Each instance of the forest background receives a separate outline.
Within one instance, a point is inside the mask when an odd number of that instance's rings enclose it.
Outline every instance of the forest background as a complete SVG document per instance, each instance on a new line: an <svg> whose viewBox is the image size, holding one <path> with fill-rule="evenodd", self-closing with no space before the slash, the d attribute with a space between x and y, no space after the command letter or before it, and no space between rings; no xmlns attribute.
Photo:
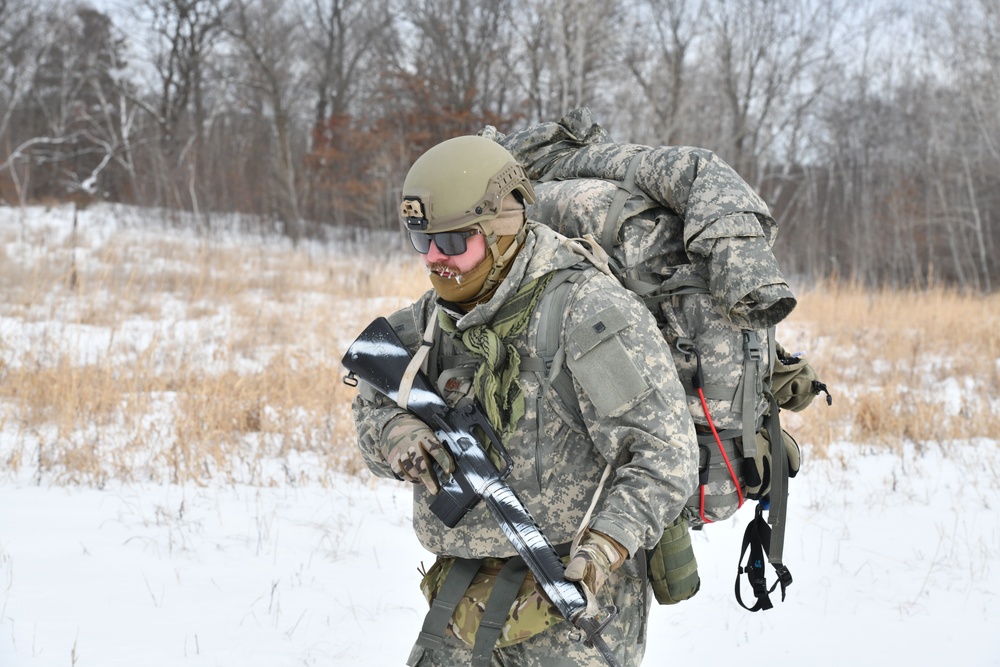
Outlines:
<svg viewBox="0 0 1000 667"><path fill-rule="evenodd" d="M718 153L762 193L782 227L775 253L788 274L800 280L847 279L866 286L917 287L945 284L976 292L992 292L1000 282L1000 4L989 0L641 0L104 0L0 0L0 199L7 204L107 201L194 214L199 225L209 230L222 213L239 212L253 225L274 228L296 240L344 226L393 229L399 184L416 155L444 138L494 124L503 132L559 118L571 108L588 105L617 142L700 145Z"/></svg>
<svg viewBox="0 0 1000 667"><path fill-rule="evenodd" d="M719 153L764 195L780 224L776 253L800 302L778 333L788 351L804 351L836 398L782 418L802 446L804 467L792 486L786 558L796 577L787 602L767 614L744 614L732 599L732 571L750 507L694 536L704 588L690 604L653 610L648 663L686 657L731 662L765 650L775 664L928 664L999 665L995 621L1000 611L1000 447L1000 238L1000 5L994 0L621 0L91 0L0 0L0 513L0 666L177 665L401 664L413 633L385 633L385 627L417 628L425 610L415 564L432 560L412 535L407 486L371 478L360 457L340 358L367 322L413 301L427 286L424 268L395 229L399 186L412 159L438 140L490 124L508 132L586 104L617 141L700 145Z"/></svg>

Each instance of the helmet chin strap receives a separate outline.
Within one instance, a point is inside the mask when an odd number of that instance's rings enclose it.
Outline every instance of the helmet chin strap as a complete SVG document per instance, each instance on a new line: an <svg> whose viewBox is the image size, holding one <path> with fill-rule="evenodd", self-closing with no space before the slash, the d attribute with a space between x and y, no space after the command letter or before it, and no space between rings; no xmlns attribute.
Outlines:
<svg viewBox="0 0 1000 667"><path fill-rule="evenodd" d="M478 223L486 237L487 245L492 256L493 266L482 287L474 298L478 298L494 289L505 276L507 268L520 249L526 237L526 225L522 224L515 236L515 240L503 254L498 247L498 238L488 220Z"/></svg>

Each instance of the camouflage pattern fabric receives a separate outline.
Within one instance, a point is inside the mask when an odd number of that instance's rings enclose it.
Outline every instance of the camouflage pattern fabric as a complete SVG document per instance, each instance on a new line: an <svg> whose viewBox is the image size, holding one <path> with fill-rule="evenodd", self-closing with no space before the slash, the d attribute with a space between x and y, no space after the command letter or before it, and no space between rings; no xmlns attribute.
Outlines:
<svg viewBox="0 0 1000 667"><path fill-rule="evenodd" d="M641 248L623 241L618 260L628 268L667 274L670 266L691 263L708 284L713 299L734 325L758 330L772 326L789 314L796 302L770 249L778 229L765 203L732 168L711 151L690 147L657 147L612 143L606 131L593 121L589 110L581 107L557 122L544 123L504 136L491 126L479 133L502 144L523 164L529 177L535 182L539 198L528 214L538 220L577 220L586 225L601 225L617 185L589 181L581 184L578 179L605 179L622 182L633 156L639 159L634 183L648 198L631 198L625 215L639 218L639 232L655 229L658 238L649 238Z"/></svg>
<svg viewBox="0 0 1000 667"><path fill-rule="evenodd" d="M587 268L583 279L573 286L563 314L562 342L567 354L564 372L572 374L577 405L566 406L545 378L531 372L520 375L526 412L506 444L514 464L509 482L553 544L571 542L596 490L606 462L615 466L615 475L604 490L589 527L611 537L630 553L655 546L667 525L677 516L696 486L697 451L694 427L671 355L648 308L632 294L595 269ZM516 553L482 503L471 511L458 526L449 530L428 510L431 498L422 485L414 487L413 524L420 543L434 554L466 558L509 557ZM458 331L489 322L503 304L524 285L550 272L576 265L580 258L563 245L564 238L540 224L529 223L525 246L493 298L466 314L453 313ZM438 333L429 360L429 374L448 403L456 405L472 396L472 378L478 363L463 347L459 338ZM362 456L375 475L393 476L381 453L384 424L403 411L363 385L353 406ZM411 307L397 312L388 318L411 351L416 349L436 301L432 290ZM542 313L536 310L525 332L512 339L522 358L538 357L535 345ZM442 360L466 357L469 362L440 371ZM622 569L636 574L631 558Z"/></svg>
<svg viewBox="0 0 1000 667"><path fill-rule="evenodd" d="M622 565L627 557L618 546L606 537L594 531L587 531L584 535L577 550L569 562L564 575L567 580L582 582L590 592L597 592L603 586L609 574Z"/></svg>
<svg viewBox="0 0 1000 667"><path fill-rule="evenodd" d="M461 331L462 342L472 354L483 360L473 379L476 394L493 427L505 440L524 413L524 400L519 381L520 357L517 348L505 342L511 337L523 332L545 289L552 277L550 273L527 284L505 303L489 326L480 325ZM458 333L454 321L442 310L438 312L442 329L448 333Z"/></svg>
<svg viewBox="0 0 1000 667"><path fill-rule="evenodd" d="M754 459L754 463L763 484L751 486L746 487L747 498L762 498L770 493L770 482L769 477L765 476L764 471L771 469L771 450L769 429L760 429L756 436L757 448L757 455ZM781 433L784 449L788 463L789 477L794 478L798 473L801 463L801 451L797 442L792 435L782 428Z"/></svg>
<svg viewBox="0 0 1000 667"><path fill-rule="evenodd" d="M496 647L502 647L514 645L549 629L564 620L538 586L534 578L529 572L512 605L502 629ZM473 645L497 576L506 560L487 558L483 563L456 609L447 628L449 635L457 638L469 646ZM450 570L454 560L447 558L437 560L421 581L421 589L429 604L434 600Z"/></svg>
<svg viewBox="0 0 1000 667"><path fill-rule="evenodd" d="M401 479L414 483L422 483L435 495L439 490L438 481L431 467L430 459L436 461L445 473L451 473L454 468L454 463L449 453L441 444L430 429L418 419L409 415L402 415L387 426L384 454L394 474Z"/></svg>
<svg viewBox="0 0 1000 667"><path fill-rule="evenodd" d="M529 177L535 181L536 199L528 214L572 238L590 233L603 243L625 285L649 299L688 395L688 407L698 427L709 433L707 416L692 382L697 368L702 368L707 406L737 475L735 483L711 435L700 438L710 451L704 495L693 496L685 513L693 523L728 518L740 507L737 483L742 486L743 439L756 430L767 407L762 385L769 365L766 329L778 324L794 308L795 300L770 249L778 229L764 202L740 176L711 151L690 147L654 147L614 143L585 108L575 110L557 122L544 123L504 136L489 126L480 133L504 146L523 162ZM763 343L758 356L745 353L744 330L753 331Z"/></svg>
<svg viewBox="0 0 1000 667"><path fill-rule="evenodd" d="M613 603L620 612L602 634L624 667L637 667L642 661L645 649L645 628L652 596L647 594L642 579L627 576L620 570L611 574L606 584L596 596L602 607ZM490 667L606 667L606 663L595 649L584 645L575 629L567 623L559 623L547 630L518 643L495 648L491 657ZM473 654L469 644L450 634L445 636L443 647L434 651L415 646L408 664L423 667L467 667L472 664Z"/></svg>

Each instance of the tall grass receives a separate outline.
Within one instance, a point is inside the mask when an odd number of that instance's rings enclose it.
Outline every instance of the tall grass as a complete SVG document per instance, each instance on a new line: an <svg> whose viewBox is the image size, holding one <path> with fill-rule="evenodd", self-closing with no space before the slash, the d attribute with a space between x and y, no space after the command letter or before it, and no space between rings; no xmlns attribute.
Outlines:
<svg viewBox="0 0 1000 667"><path fill-rule="evenodd" d="M182 230L138 231L113 227L113 232L63 236L59 226L22 229L0 225L0 285L6 296L0 315L0 470L54 481L102 485L108 479L204 482L213 478L264 485L330 478L330 471L356 472L363 467L355 445L350 403L355 391L343 384L340 359L348 343L375 316L415 299L428 284L422 268L410 254L375 248L361 253L350 243L291 245L279 238L200 238Z"/></svg>
<svg viewBox="0 0 1000 667"><path fill-rule="evenodd" d="M90 218L77 233L67 234L65 224L18 226L0 220L0 285L6 298L0 306L0 467L9 474L59 482L101 485L110 479L206 483L211 479L267 485L332 480L332 473L362 470L349 408L355 391L342 383L341 355L366 322L414 300L428 285L423 269L411 253L340 243L291 245L279 238L203 237L178 229L137 230ZM804 351L834 395L832 407L818 399L804 413L785 413L785 427L820 454L833 442L875 443L894 448L907 441L924 444L1000 434L1000 296L981 297L941 290L925 292L866 291L852 286L827 285L799 293L799 306L779 330L778 339L790 351Z"/></svg>
<svg viewBox="0 0 1000 667"><path fill-rule="evenodd" d="M983 296L941 288L926 291L868 290L852 285L823 285L799 294L799 304L786 323L779 327L778 338L791 350L803 350L835 397L829 408L819 399L799 415L783 413L795 436L823 451L831 442L850 441L896 447L907 441L922 445L978 437L995 438L1000 430L1000 295Z"/></svg>

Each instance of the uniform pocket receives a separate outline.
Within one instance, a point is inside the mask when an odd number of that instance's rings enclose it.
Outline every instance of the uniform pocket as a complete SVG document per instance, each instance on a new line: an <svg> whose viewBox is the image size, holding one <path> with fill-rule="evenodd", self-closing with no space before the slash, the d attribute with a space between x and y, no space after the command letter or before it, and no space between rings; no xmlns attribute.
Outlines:
<svg viewBox="0 0 1000 667"><path fill-rule="evenodd" d="M608 417L627 406L650 389L649 383L639 370L626 349L618 334L630 325L622 312L617 308L612 306L589 318L574 329L567 341L567 366L594 405L599 417Z"/></svg>

